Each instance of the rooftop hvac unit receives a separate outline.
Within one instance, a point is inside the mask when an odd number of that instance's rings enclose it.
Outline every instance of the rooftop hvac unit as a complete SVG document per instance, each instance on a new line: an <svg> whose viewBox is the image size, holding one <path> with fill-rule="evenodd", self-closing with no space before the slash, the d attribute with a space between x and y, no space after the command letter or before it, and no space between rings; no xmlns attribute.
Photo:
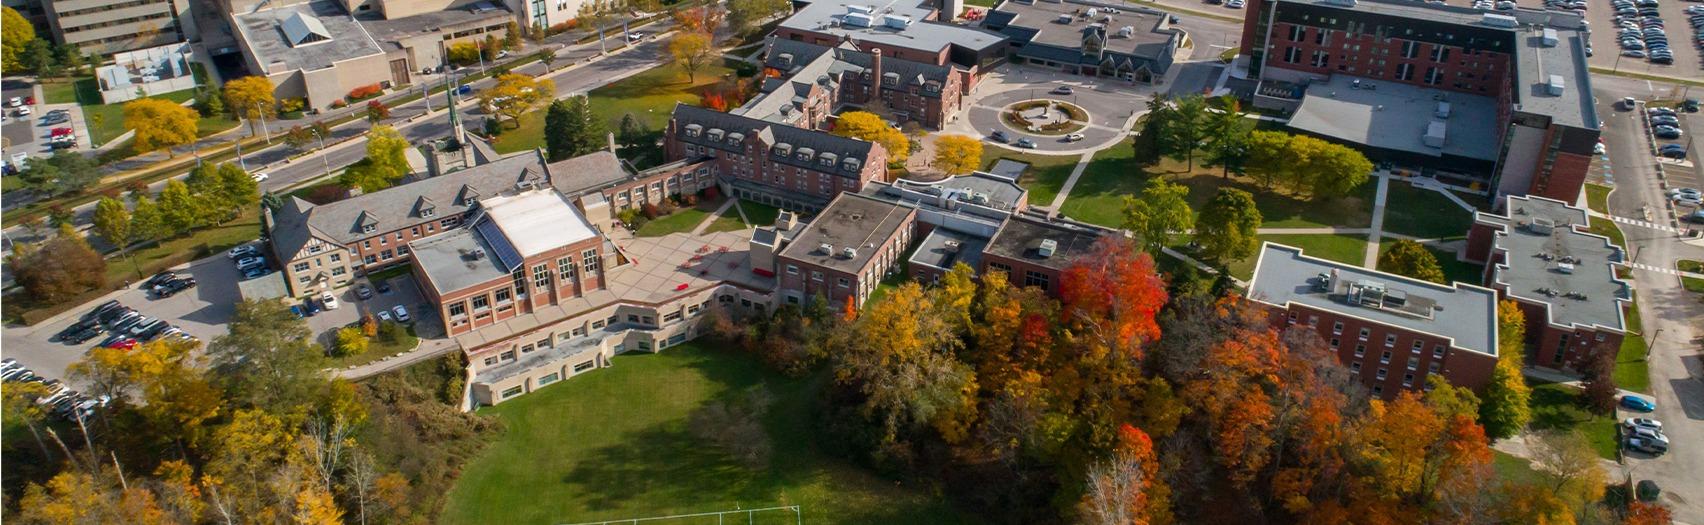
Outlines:
<svg viewBox="0 0 1704 525"><path fill-rule="evenodd" d="M955 253L959 250L961 245L959 241L953 240L946 240L943 244L944 250L950 253Z"/></svg>
<svg viewBox="0 0 1704 525"><path fill-rule="evenodd" d="M844 24L848 26L859 27L870 27L874 24L874 19L870 14L860 13L850 13L844 16Z"/></svg>
<svg viewBox="0 0 1704 525"><path fill-rule="evenodd" d="M1131 38L1134 34L1134 30L1133 26L1123 26L1117 31L1117 36L1121 38Z"/></svg>
<svg viewBox="0 0 1704 525"><path fill-rule="evenodd" d="M1519 25L1518 21L1515 17L1506 15L1488 13L1483 15L1482 20L1483 24L1494 27L1507 28L1515 28Z"/></svg>
<svg viewBox="0 0 1704 525"><path fill-rule="evenodd" d="M883 24L889 28L902 30L907 28L911 24L912 20L908 17L899 15L888 14L883 16Z"/></svg>
<svg viewBox="0 0 1704 525"><path fill-rule="evenodd" d="M1556 47L1559 42L1558 32L1552 28L1545 28L1542 31L1540 40L1542 47Z"/></svg>
<svg viewBox="0 0 1704 525"><path fill-rule="evenodd" d="M819 246L819 250L825 254L833 254L833 248L831 244L827 243L821 243Z"/></svg>
<svg viewBox="0 0 1704 525"><path fill-rule="evenodd" d="M1057 242L1052 239L1044 239L1039 244L1037 251L1039 256L1045 258L1053 256L1057 249Z"/></svg>
<svg viewBox="0 0 1704 525"><path fill-rule="evenodd" d="M1560 96L1564 93L1565 85L1565 81L1561 75L1549 75L1546 85L1546 89L1547 93L1553 96Z"/></svg>
<svg viewBox="0 0 1704 525"><path fill-rule="evenodd" d="M1568 263L1561 263L1557 265L1557 270L1561 273L1566 274L1570 274L1574 273L1575 265Z"/></svg>
<svg viewBox="0 0 1704 525"><path fill-rule="evenodd" d="M1435 117L1442 119L1446 119L1450 117L1451 111L1451 105L1447 102L1438 102L1435 112Z"/></svg>
<svg viewBox="0 0 1704 525"><path fill-rule="evenodd" d="M1068 14L1061 14L1057 17L1056 22L1064 24L1069 24L1072 20L1072 16Z"/></svg>
<svg viewBox="0 0 1704 525"><path fill-rule="evenodd" d="M871 6L861 5L848 5L847 10L848 14L858 13L859 14L869 14L873 13L873 9Z"/></svg>
<svg viewBox="0 0 1704 525"><path fill-rule="evenodd" d="M850 259L856 258L858 254L856 247L846 247L841 250L841 255L843 258Z"/></svg>

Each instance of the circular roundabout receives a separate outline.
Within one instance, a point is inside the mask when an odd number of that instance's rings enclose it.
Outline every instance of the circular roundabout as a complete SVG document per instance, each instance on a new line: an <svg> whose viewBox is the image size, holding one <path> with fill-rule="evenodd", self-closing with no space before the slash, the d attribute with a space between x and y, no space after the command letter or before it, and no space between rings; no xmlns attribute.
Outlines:
<svg viewBox="0 0 1704 525"><path fill-rule="evenodd" d="M1008 105L1000 110L1001 122L1015 130L1036 135L1053 136L1072 134L1086 128L1089 116L1086 110L1074 104L1054 99L1031 99L1016 102Z"/></svg>

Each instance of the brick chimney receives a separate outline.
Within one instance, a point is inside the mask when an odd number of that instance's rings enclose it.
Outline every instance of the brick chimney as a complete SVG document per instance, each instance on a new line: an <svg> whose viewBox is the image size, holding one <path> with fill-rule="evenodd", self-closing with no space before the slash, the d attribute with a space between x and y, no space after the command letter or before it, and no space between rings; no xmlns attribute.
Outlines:
<svg viewBox="0 0 1704 525"><path fill-rule="evenodd" d="M883 72L882 69L882 50L878 48L871 49L872 59L872 85L877 89L869 95L873 97L879 96L879 90L881 85Z"/></svg>

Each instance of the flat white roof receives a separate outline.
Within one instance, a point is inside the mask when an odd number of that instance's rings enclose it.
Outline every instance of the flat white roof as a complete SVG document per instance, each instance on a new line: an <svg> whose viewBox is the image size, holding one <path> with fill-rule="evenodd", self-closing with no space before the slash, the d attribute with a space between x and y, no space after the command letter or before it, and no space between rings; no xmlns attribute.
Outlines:
<svg viewBox="0 0 1704 525"><path fill-rule="evenodd" d="M509 241L524 258L574 243L598 237L594 229L573 207L567 200L554 190L541 189L528 191L512 196L492 197L481 202L491 220L495 222Z"/></svg>

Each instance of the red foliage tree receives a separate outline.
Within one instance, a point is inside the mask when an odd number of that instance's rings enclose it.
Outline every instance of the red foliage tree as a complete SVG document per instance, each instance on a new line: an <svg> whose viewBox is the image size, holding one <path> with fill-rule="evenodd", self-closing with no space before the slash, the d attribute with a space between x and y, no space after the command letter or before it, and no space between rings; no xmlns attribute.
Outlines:
<svg viewBox="0 0 1704 525"><path fill-rule="evenodd" d="M1160 329L1154 318L1167 301L1164 281L1155 272L1152 259L1145 253L1138 251L1126 238L1105 237L1097 243L1092 253L1071 264L1063 273L1060 294L1067 324L1109 350L1137 359L1142 358L1142 344L1160 338Z"/></svg>
<svg viewBox="0 0 1704 525"><path fill-rule="evenodd" d="M1655 503L1639 501L1632 501L1628 505L1623 521L1623 525L1669 525L1672 521L1672 513L1668 508L1659 503Z"/></svg>

